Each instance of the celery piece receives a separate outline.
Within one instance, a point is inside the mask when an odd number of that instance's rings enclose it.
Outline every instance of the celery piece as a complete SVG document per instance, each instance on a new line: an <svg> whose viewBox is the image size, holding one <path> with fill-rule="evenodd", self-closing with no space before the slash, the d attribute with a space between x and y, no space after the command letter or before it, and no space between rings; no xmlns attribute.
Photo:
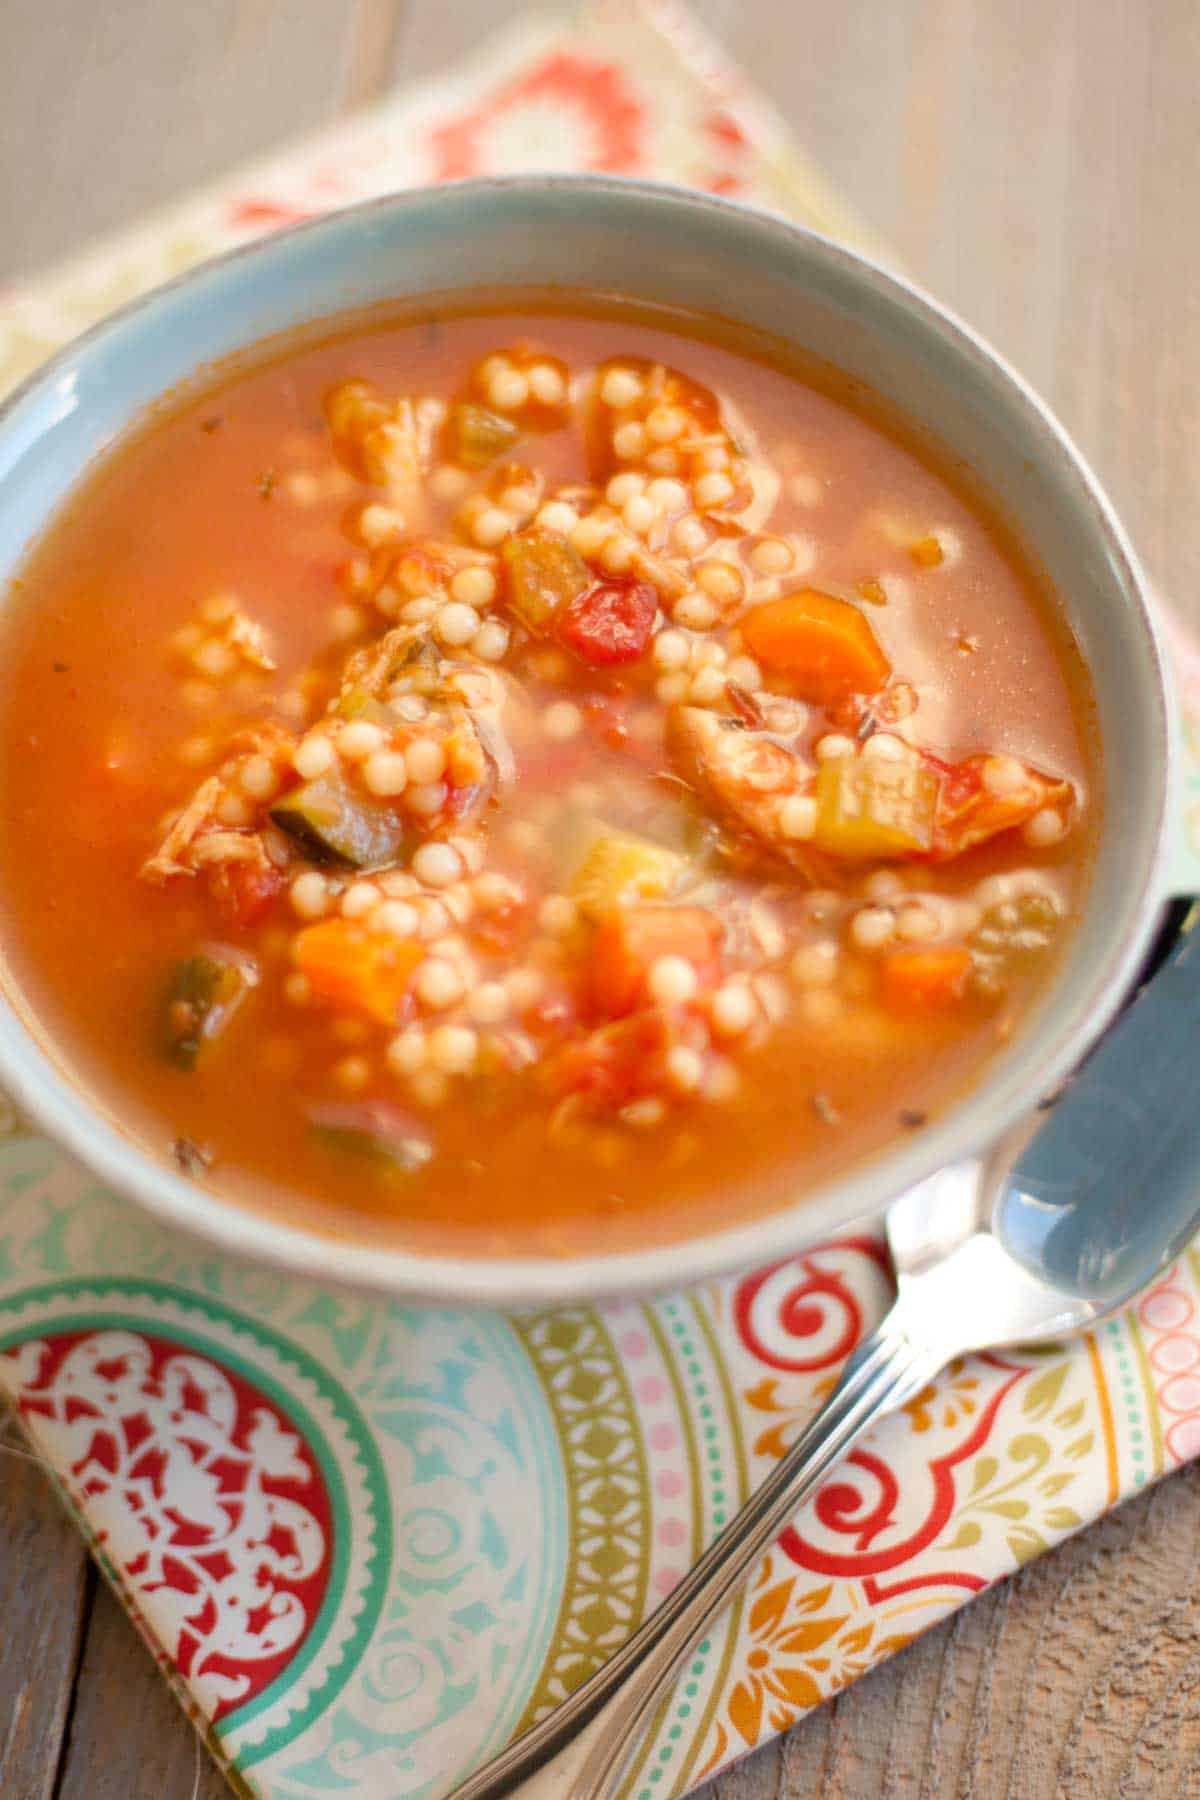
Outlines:
<svg viewBox="0 0 1200 1800"><path fill-rule="evenodd" d="M817 847L833 855L858 860L917 854L931 849L939 786L935 773L914 759L894 762L848 756L831 759L820 766L816 780L818 815L814 841Z"/></svg>

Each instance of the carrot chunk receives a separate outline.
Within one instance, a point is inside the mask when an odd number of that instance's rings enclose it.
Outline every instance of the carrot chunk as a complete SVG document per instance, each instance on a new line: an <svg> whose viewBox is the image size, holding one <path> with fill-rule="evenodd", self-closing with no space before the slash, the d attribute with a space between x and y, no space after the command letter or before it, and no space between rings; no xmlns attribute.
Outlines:
<svg viewBox="0 0 1200 1800"><path fill-rule="evenodd" d="M739 623L748 651L766 670L788 676L800 698L818 705L828 705L853 693L869 694L878 691L890 672L890 665L864 615L852 604L814 589L805 589L756 606Z"/></svg>
<svg viewBox="0 0 1200 1800"><path fill-rule="evenodd" d="M308 978L314 998L339 1010L364 1012L384 1025L395 1024L400 1007L408 995L411 978L424 953L418 944L373 934L363 925L343 919L330 919L305 928L293 942L292 955L297 968Z"/></svg>
<svg viewBox="0 0 1200 1800"><path fill-rule="evenodd" d="M616 909L600 925L593 940L591 964L591 993L597 1009L612 1018L627 1014L646 1001L646 978L656 958L671 955L691 961L704 985L712 985L719 975L720 924L710 913L699 907L649 907L627 906Z"/></svg>
<svg viewBox="0 0 1200 1800"><path fill-rule="evenodd" d="M965 994L972 961L970 951L961 945L918 949L897 949L886 953L881 960L881 982L884 1001L894 1011L907 1014L934 1013L957 1004Z"/></svg>

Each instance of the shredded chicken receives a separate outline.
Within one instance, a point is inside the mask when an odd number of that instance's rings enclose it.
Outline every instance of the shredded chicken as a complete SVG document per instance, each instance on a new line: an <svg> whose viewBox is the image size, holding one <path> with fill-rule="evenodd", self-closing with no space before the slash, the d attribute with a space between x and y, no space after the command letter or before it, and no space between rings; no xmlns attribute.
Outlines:
<svg viewBox="0 0 1200 1800"><path fill-rule="evenodd" d="M696 706L674 708L669 727L672 743L687 775L739 825L772 851L798 866L811 862L810 848L787 838L780 820L787 799L810 790L813 772L807 761L792 749L760 731L745 728L739 722Z"/></svg>
<svg viewBox="0 0 1200 1800"><path fill-rule="evenodd" d="M247 662L264 671L274 671L277 665L269 650L269 639L264 627L250 619L240 608L231 615L224 634L226 642Z"/></svg>

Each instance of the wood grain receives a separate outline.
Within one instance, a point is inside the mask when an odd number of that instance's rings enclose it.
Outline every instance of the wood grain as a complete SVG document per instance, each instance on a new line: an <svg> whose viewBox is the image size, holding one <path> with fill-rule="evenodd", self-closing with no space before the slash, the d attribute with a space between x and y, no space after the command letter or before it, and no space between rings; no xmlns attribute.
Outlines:
<svg viewBox="0 0 1200 1800"><path fill-rule="evenodd" d="M696 7L912 273L984 331L1046 394L1099 468L1159 582L1200 626L1200 242L1196 214L1200 151L1200 7L1188 0L794 0L700 0ZM1200 1469L1189 1469L1109 1517L962 1612L712 1786L708 1800L1035 1800L1200 1795ZM0 279L13 276L379 91L389 79L418 79L444 68L521 9L511 0L216 0L196 9L147 0L0 0ZM186 1800L193 1790L194 1738L114 1602L86 1576L83 1553L38 1470L0 1458L0 1794L7 1800ZM199 1794L215 1800L221 1784L206 1768Z"/></svg>
<svg viewBox="0 0 1200 1800"><path fill-rule="evenodd" d="M83 1544L41 1469L27 1458L5 1415L0 1420L0 1794L7 1800L51 1800L75 1680L92 1577Z"/></svg>

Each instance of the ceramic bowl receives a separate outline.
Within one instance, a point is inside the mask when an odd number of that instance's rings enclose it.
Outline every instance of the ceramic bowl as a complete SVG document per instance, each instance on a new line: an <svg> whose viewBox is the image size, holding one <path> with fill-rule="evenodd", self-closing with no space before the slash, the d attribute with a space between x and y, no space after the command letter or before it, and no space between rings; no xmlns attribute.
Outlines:
<svg viewBox="0 0 1200 1800"><path fill-rule="evenodd" d="M1136 972L1156 924L1169 769L1165 671L1143 579L1117 517L1076 447L1026 383L970 330L916 288L866 259L783 220L692 192L612 179L549 176L476 182L398 195L285 231L199 269L119 313L52 359L0 411L0 586L88 465L157 397L219 359L312 320L432 291L528 285L600 290L724 315L787 339L866 382L976 473L1062 595L1095 684L1103 749L1103 829L1086 909L1058 975L1025 1026L969 1093L932 1125L780 1210L660 1248L568 1259L466 1260L413 1254L311 1233L213 1196L157 1162L80 1096L22 1011L0 995L0 1082L69 1152L158 1217L239 1253L323 1278L425 1301L506 1305L560 1301L689 1282L784 1255L881 1212L890 1197L944 1165L979 1150L1056 1085L1102 1031Z"/></svg>

